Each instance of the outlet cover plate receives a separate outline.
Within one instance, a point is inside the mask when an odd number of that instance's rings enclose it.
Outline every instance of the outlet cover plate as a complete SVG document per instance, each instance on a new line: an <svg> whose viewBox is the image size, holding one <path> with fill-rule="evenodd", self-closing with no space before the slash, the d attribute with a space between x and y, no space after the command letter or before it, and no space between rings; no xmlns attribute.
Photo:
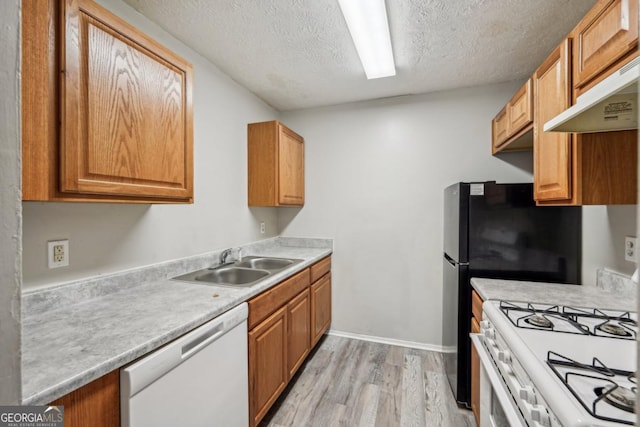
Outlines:
<svg viewBox="0 0 640 427"><path fill-rule="evenodd" d="M637 260L637 237L627 236L625 238L625 261L636 262Z"/></svg>
<svg viewBox="0 0 640 427"><path fill-rule="evenodd" d="M63 267L69 265L69 240L59 240L55 241L48 241L47 244L48 248L47 254L48 269Z"/></svg>

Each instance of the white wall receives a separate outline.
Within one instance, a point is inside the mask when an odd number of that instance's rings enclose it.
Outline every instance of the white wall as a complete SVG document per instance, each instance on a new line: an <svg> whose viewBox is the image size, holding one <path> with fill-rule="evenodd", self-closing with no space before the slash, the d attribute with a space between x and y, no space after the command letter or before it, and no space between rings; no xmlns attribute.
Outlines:
<svg viewBox="0 0 640 427"><path fill-rule="evenodd" d="M20 166L20 103L19 80L20 58L19 52L20 19L20 0L5 1L0 2L0 25L2 32L0 39L0 51L4 55L0 65L0 135L0 307L0 405L20 404L21 400L21 356L20 296L21 274L21 189Z"/></svg>
<svg viewBox="0 0 640 427"><path fill-rule="evenodd" d="M497 157L490 155L490 120L519 87L516 83L505 84L317 109L283 113L282 121L306 138L306 203L303 209L281 211L278 219L282 235L335 237L333 304L334 312L332 328L339 331L410 341L437 346L441 345L442 291L442 260L443 189L452 182L465 181L532 182L532 152L503 154ZM583 283L594 284L596 266L609 266L626 272L619 236L635 231L635 207L599 207L584 208Z"/></svg>
<svg viewBox="0 0 640 427"><path fill-rule="evenodd" d="M467 89L326 108L284 113L282 120L306 139L306 203L302 210L280 211L279 223L283 235L327 236L335 238L333 305L332 328L341 331L437 345L441 344L443 190L447 185L464 180L496 180L504 182L531 182L531 153L511 153L499 158L490 155L490 120L518 87L517 83Z"/></svg>
<svg viewBox="0 0 640 427"><path fill-rule="evenodd" d="M101 4L190 61L194 66L194 131L195 205L132 205L110 204L46 203L32 202L24 203L24 289L31 289L69 280L150 264L232 246L277 235L277 214L274 208L247 208L246 127L249 122L269 120L277 117L277 112L226 76L215 67L127 5L117 0L100 0ZM60 238L70 238L70 266L53 270L46 269L46 241ZM267 234L259 234L259 221L266 221Z"/></svg>

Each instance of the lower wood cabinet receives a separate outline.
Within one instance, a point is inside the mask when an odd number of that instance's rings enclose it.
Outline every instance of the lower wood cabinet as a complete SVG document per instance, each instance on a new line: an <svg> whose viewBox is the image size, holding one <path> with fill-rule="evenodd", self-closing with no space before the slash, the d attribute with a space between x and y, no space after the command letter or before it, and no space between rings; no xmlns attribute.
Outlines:
<svg viewBox="0 0 640 427"><path fill-rule="evenodd" d="M312 345L316 344L330 325L331 319L331 273L327 273L326 275L311 285L311 321Z"/></svg>
<svg viewBox="0 0 640 427"><path fill-rule="evenodd" d="M480 426L480 360L474 345L472 343L471 348L471 408L476 421L476 425ZM471 324L471 333L475 334L480 333L480 327L479 323L482 318L482 308L483 300L475 290L472 290L472 316L470 320Z"/></svg>
<svg viewBox="0 0 640 427"><path fill-rule="evenodd" d="M309 289L305 289L287 305L287 347L288 351L287 356L287 366L289 378L293 376L297 370L302 364L308 355L311 347L310 318L311 305L310 304Z"/></svg>
<svg viewBox="0 0 640 427"><path fill-rule="evenodd" d="M289 379L287 365L287 307L283 307L249 332L248 344L249 358L249 392L250 422L252 426L257 425L285 387Z"/></svg>
<svg viewBox="0 0 640 427"><path fill-rule="evenodd" d="M64 405L64 427L111 427L120 425L120 393L119 370L116 369L102 377L50 403L50 405Z"/></svg>
<svg viewBox="0 0 640 427"><path fill-rule="evenodd" d="M327 257L259 295L249 300L249 332L248 336L249 366L249 407L251 427L258 425L306 359L310 352L330 325L331 315L331 258Z"/></svg>

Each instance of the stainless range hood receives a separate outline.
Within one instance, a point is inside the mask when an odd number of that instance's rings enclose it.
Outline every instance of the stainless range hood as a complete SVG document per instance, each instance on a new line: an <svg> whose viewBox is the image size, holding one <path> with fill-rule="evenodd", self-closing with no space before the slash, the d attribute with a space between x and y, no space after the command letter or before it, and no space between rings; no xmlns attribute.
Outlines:
<svg viewBox="0 0 640 427"><path fill-rule="evenodd" d="M601 132L634 129L638 129L638 82L640 75L640 57L635 59L587 91L576 99L576 104L544 124L544 131L583 133Z"/></svg>

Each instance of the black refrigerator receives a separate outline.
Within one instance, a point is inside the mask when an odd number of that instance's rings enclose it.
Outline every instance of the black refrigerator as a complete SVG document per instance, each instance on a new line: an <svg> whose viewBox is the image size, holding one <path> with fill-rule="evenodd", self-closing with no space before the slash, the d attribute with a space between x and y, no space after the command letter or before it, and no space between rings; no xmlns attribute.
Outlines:
<svg viewBox="0 0 640 427"><path fill-rule="evenodd" d="M471 287L469 280L473 277L580 284L581 263L581 207L535 206L532 184L498 184L494 182L477 183L457 183L446 188L444 192L443 312L443 339L445 370L456 400L461 405L470 406L470 349Z"/></svg>

